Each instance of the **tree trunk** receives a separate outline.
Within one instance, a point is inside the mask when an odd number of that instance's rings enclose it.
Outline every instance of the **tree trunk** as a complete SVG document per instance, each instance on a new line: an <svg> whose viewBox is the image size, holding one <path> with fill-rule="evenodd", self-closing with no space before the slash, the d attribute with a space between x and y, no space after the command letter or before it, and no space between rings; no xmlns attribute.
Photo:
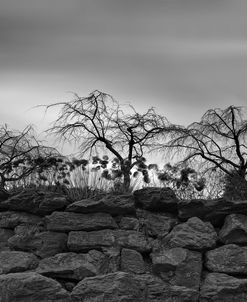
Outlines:
<svg viewBox="0 0 247 302"><path fill-rule="evenodd" d="M122 163L121 165L121 169L123 173L123 179L124 177L123 184L123 188L126 193L129 189L130 185L130 179L131 181L130 174L130 165L126 164L127 163Z"/></svg>
<svg viewBox="0 0 247 302"><path fill-rule="evenodd" d="M130 186L130 173L131 172L128 171L124 172L124 185L123 183L125 191L128 191Z"/></svg>

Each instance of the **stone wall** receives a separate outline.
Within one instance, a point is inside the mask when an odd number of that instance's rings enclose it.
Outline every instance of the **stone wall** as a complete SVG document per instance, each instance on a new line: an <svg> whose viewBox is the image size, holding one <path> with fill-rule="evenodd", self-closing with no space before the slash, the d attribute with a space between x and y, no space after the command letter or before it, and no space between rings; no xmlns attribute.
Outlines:
<svg viewBox="0 0 247 302"><path fill-rule="evenodd" d="M136 191L132 195L108 196L98 200L87 199L71 203L63 196L53 193L30 190L0 201L0 302L118 302L194 302L247 301L247 215L247 201L220 200L194 200L184 201L178 200L170 189L146 188Z"/></svg>

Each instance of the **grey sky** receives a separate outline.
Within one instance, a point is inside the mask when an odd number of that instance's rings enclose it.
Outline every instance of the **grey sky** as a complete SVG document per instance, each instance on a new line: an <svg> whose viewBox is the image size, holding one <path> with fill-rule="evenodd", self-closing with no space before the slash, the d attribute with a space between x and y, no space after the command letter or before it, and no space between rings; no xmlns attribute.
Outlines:
<svg viewBox="0 0 247 302"><path fill-rule="evenodd" d="M52 112L45 120L39 109L27 110L32 106L70 99L69 90L84 96L96 88L111 94L121 102L130 102L140 111L154 105L158 112L163 114L173 122L185 124L198 120L207 109L214 107L225 107L231 104L245 105L247 97L247 0L241 0L78 0L0 0L0 118L2 123L7 123L13 128L22 127L29 123L36 123L39 129L44 129L49 121L56 117L56 112Z"/></svg>

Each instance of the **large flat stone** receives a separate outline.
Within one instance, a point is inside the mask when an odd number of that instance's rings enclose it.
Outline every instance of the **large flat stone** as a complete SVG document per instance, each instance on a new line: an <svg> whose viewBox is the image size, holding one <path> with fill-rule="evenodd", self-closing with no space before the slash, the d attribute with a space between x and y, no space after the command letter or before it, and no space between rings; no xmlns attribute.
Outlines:
<svg viewBox="0 0 247 302"><path fill-rule="evenodd" d="M238 279L234 277L225 274L219 273L209 273L202 284L200 293L200 297L199 301L202 302L247 302L247 279Z"/></svg>
<svg viewBox="0 0 247 302"><path fill-rule="evenodd" d="M48 190L44 191L35 189L27 189L16 195L12 196L8 199L0 202L0 210L5 210L22 211L43 216L43 215L47 215L53 212L53 211L65 209L69 202L65 196L54 192L49 192Z"/></svg>
<svg viewBox="0 0 247 302"><path fill-rule="evenodd" d="M31 235L25 233L21 234L17 234L12 237L7 241L11 249L24 251L31 252L40 257L43 258L49 257L59 253L65 252L67 249L67 236L65 233L51 232L43 232L35 234L29 234Z"/></svg>
<svg viewBox="0 0 247 302"><path fill-rule="evenodd" d="M145 301L150 302L198 302L199 291L187 287L179 286L173 286L163 281L159 278L153 275L149 274L142 274L140 275L135 275L135 279L139 281L141 287L145 293Z"/></svg>
<svg viewBox="0 0 247 302"><path fill-rule="evenodd" d="M119 195L115 196L113 195L109 195L99 200L88 199L84 199L79 201L77 201L71 204L67 207L66 211L76 212L77 213L89 213L102 212L109 213L113 215L119 215L134 214L135 212L134 199L132 195Z"/></svg>
<svg viewBox="0 0 247 302"><path fill-rule="evenodd" d="M23 252L17 251L4 251L0 252L0 274L3 274L20 272L33 269L37 267L39 262L38 263L38 258L34 255L30 253Z"/></svg>
<svg viewBox="0 0 247 302"><path fill-rule="evenodd" d="M233 243L240 244L246 244L247 242L247 217L246 215L238 214L231 214L226 217L225 220L224 224L222 228L219 233L219 239L225 244Z"/></svg>
<svg viewBox="0 0 247 302"><path fill-rule="evenodd" d="M70 302L70 294L62 288L62 286L56 281L52 279L46 277L34 272L26 272L24 273L13 273L2 275L0 275L0 302Z"/></svg>
<svg viewBox="0 0 247 302"><path fill-rule="evenodd" d="M210 222L204 222L196 217L192 217L187 222L176 225L172 230L162 241L162 246L167 247L182 247L187 248L193 250L200 250L198 251L214 248L216 244L217 238L217 234L214 229Z"/></svg>
<svg viewBox="0 0 247 302"><path fill-rule="evenodd" d="M150 243L144 235L143 233L129 230L101 230L99 231L86 232L82 231L73 231L69 233L68 242L68 246L69 250L77 252L82 251L88 251L91 249L101 249L105 247L117 246L136 250L140 252L148 252L152 249Z"/></svg>
<svg viewBox="0 0 247 302"><path fill-rule="evenodd" d="M181 286L197 290L199 290L200 280L202 268L202 257L201 253L187 250L183 248L171 248L173 249L161 250L162 251L152 253L151 255L153 266L153 272L161 277L164 281L169 283L172 285Z"/></svg>
<svg viewBox="0 0 247 302"><path fill-rule="evenodd" d="M113 246L115 242L115 238L114 234L112 230L102 230L98 231L87 232L83 231L74 231L70 232L68 238L68 243L67 243L69 251L82 252L86 252L92 249L96 249L98 250L103 248L104 247L109 247Z"/></svg>
<svg viewBox="0 0 247 302"><path fill-rule="evenodd" d="M228 200L221 198L220 199L210 200L199 199L183 200L179 200L178 205L179 215L179 219L186 220L192 217L197 217L205 221L209 221L215 226L219 227L223 225L225 217L230 214L236 213L243 214L247 214L247 200Z"/></svg>
<svg viewBox="0 0 247 302"><path fill-rule="evenodd" d="M31 214L23 212L9 211L3 211L5 212L0 212L0 227L3 228L8 228L13 229L17 226L21 224L24 225L36 225L40 223L42 223L42 218L36 215Z"/></svg>
<svg viewBox="0 0 247 302"><path fill-rule="evenodd" d="M96 302L96 301L101 302L105 301L110 302L116 302L120 301L125 302L141 302L145 301L145 297L144 292L140 287L139 282L130 274L123 272L118 272L100 276L86 278L78 283L74 288L71 295L73 302L89 301Z"/></svg>
<svg viewBox="0 0 247 302"><path fill-rule="evenodd" d="M234 244L228 244L230 245L225 245L210 251L206 252L206 260L205 265L210 271L217 272L241 275L247 275L247 247L241 247Z"/></svg>
<svg viewBox="0 0 247 302"><path fill-rule="evenodd" d="M110 214L104 213L100 213L84 214L68 212L54 212L50 215L45 217L47 229L51 231L63 231L61 232L77 231L81 230L86 231L91 231L103 229L114 229L118 227L116 223Z"/></svg>
<svg viewBox="0 0 247 302"><path fill-rule="evenodd" d="M177 208L178 200L175 194L172 189L168 188L147 187L142 189L134 191L133 196L134 194L136 208L137 207L139 207L143 209L158 212L162 212L177 213Z"/></svg>
<svg viewBox="0 0 247 302"><path fill-rule="evenodd" d="M87 277L94 276L101 273L101 268L105 262L106 256L102 253L98 251L92 250L87 254L65 253L56 254L55 256L46 258L41 260L38 267L36 271L39 273L50 277L77 280L81 280Z"/></svg>

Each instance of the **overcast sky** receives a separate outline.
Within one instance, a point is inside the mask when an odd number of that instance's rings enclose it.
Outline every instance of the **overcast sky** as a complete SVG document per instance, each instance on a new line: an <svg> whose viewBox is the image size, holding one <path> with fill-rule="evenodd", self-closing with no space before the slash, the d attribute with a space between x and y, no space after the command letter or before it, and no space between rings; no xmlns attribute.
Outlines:
<svg viewBox="0 0 247 302"><path fill-rule="evenodd" d="M88 0L0 0L0 124L7 123L13 128L23 127L29 123L35 123L39 130L45 128L49 120L56 118L56 111L44 118L40 109L29 110L32 106L68 100L72 97L68 92L73 91L84 97L96 89L109 93L122 103L130 102L140 111L154 105L158 112L165 115L170 121L181 124L187 124L199 119L207 109L215 107L225 108L230 105L246 105L247 96L247 0Z"/></svg>

